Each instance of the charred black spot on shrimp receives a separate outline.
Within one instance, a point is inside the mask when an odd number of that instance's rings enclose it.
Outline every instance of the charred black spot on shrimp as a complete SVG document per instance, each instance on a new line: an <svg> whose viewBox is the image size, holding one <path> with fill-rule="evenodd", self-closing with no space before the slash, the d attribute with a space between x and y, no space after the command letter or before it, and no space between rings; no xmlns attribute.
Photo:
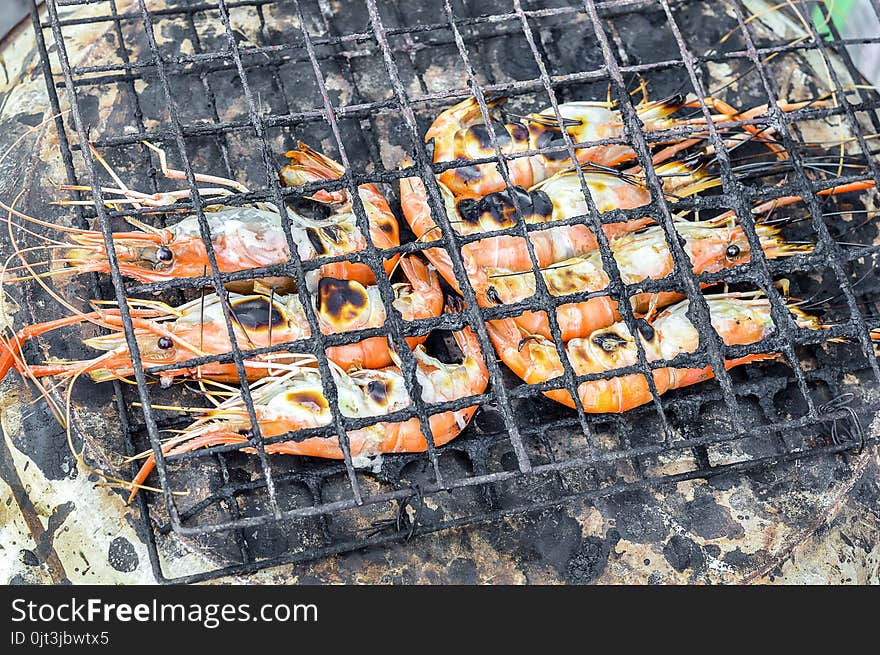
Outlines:
<svg viewBox="0 0 880 655"><path fill-rule="evenodd" d="M681 93L677 93L659 102L659 104L667 108L677 110L684 106L686 102L686 96Z"/></svg>
<svg viewBox="0 0 880 655"><path fill-rule="evenodd" d="M387 234L393 234L395 230L395 227L390 220L377 219L373 219L376 224L378 225L379 229Z"/></svg>
<svg viewBox="0 0 880 655"><path fill-rule="evenodd" d="M479 166L473 165L468 165L450 169L450 173L465 183L478 181L483 177Z"/></svg>
<svg viewBox="0 0 880 655"><path fill-rule="evenodd" d="M303 390L299 391L291 391L286 394L285 398L290 404L299 405L314 413L321 413L329 408L327 401L319 391L315 390Z"/></svg>
<svg viewBox="0 0 880 655"><path fill-rule="evenodd" d="M335 323L347 323L354 319L367 307L368 301L367 293L363 286L356 282L331 278L324 278L319 281L318 294L319 312Z"/></svg>
<svg viewBox="0 0 880 655"><path fill-rule="evenodd" d="M508 125L508 131L514 142L521 143L527 142L529 138L528 130L522 123L516 122Z"/></svg>
<svg viewBox="0 0 880 655"><path fill-rule="evenodd" d="M637 319L637 327L639 331L643 338L649 342L653 341L656 333L653 327L644 318L639 318L641 319Z"/></svg>
<svg viewBox="0 0 880 655"><path fill-rule="evenodd" d="M494 152L494 147L492 141L492 134L489 130L488 126L484 124L479 124L469 128L470 134L479 145L481 150L490 152ZM512 137L505 125L497 121L493 121L492 126L497 143L499 148L503 149L512 142Z"/></svg>
<svg viewBox="0 0 880 655"><path fill-rule="evenodd" d="M559 131L554 129L542 128L536 140L537 148L542 150L546 148L554 148L566 145ZM550 152L542 152L542 156L549 161L560 161L569 159L568 151L564 148Z"/></svg>
<svg viewBox="0 0 880 655"><path fill-rule="evenodd" d="M305 230L309 241L317 254L322 255L327 253L324 242L321 239L316 229L317 228L309 227Z"/></svg>
<svg viewBox="0 0 880 655"><path fill-rule="evenodd" d="M496 225L500 228L509 227L515 224L517 207L527 222L544 221L552 214L552 203L544 192L531 193L518 186L502 191L491 193L478 200L468 199L461 200L457 205L458 212L464 222L473 225L478 225L485 220L489 224Z"/></svg>
<svg viewBox="0 0 880 655"><path fill-rule="evenodd" d="M389 381L371 380L367 385L366 390L368 395L373 402L380 405L386 405L389 399L391 390Z"/></svg>
<svg viewBox="0 0 880 655"><path fill-rule="evenodd" d="M604 351L608 353L612 353L618 350L622 346L626 344L626 340L617 334L612 332L596 334L592 338L593 343L599 347Z"/></svg>
<svg viewBox="0 0 880 655"><path fill-rule="evenodd" d="M474 225L478 225L485 220L490 224L505 227L512 225L516 206L514 196L522 209L524 204L527 208L530 204L527 191L519 187L514 187L511 194L509 189L501 192L490 193L478 200L464 199L456 205L463 222Z"/></svg>
<svg viewBox="0 0 880 655"><path fill-rule="evenodd" d="M320 227L320 232L332 242L338 244L342 242L344 238L344 233L340 226L335 224Z"/></svg>
<svg viewBox="0 0 880 655"><path fill-rule="evenodd" d="M535 216L544 220L548 220L552 217L553 211L553 203L547 193L542 190L538 190L529 194L531 201L531 213Z"/></svg>
<svg viewBox="0 0 880 655"><path fill-rule="evenodd" d="M244 328L248 330L260 330L280 325L285 322L285 318L275 305L270 305L269 299L258 297L239 300L232 303L232 314L235 321Z"/></svg>

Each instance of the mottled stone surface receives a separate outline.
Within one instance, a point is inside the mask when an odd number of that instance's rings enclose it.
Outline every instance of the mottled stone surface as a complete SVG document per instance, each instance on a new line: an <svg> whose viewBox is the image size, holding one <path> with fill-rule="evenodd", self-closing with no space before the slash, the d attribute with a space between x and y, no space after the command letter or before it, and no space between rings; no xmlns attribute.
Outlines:
<svg viewBox="0 0 880 655"><path fill-rule="evenodd" d="M258 583L768 583L880 583L880 463L876 447L857 454L816 458L733 475L636 490L491 521L472 527L416 537L408 542L265 571L239 579ZM66 435L31 388L12 375L0 385L0 581L12 583L153 582L145 527L138 510L125 505L123 492L106 487L71 454ZM58 195L50 183L66 179L52 126L24 138L0 164L0 196L7 202L22 190L21 208L67 225L71 212L46 204ZM2 50L9 79L0 90L0 151L48 116L46 92L31 34L25 28L7 40ZM89 466L128 475L121 458L127 447L120 431L112 389L81 381L74 389L72 405ZM158 549L165 575L172 578L224 565L229 552L213 541L158 533ZM123 134L132 129L130 96L98 93L87 87L80 93L93 135ZM426 71L420 82L413 77L411 93L463 88L464 82L452 64L457 54L447 46L416 51L412 63ZM355 79L329 71L327 83L334 103L369 101L390 97L387 82L372 68L353 66ZM379 163L393 169L408 148L399 121L384 113L368 124L387 137L375 153L365 141L351 146L367 171ZM241 537L258 557L268 557L309 546L304 528L269 525L242 531ZM115 34L82 27L64 29L75 64L97 65L115 60ZM28 290L3 299L17 324L57 315L61 310L43 295ZM237 133L228 140L230 164L256 186L266 174L250 137ZM477 491L426 498L419 515L428 522L453 517L482 501ZM394 514L389 505L336 517L329 530L350 535ZM486 44L494 78L514 77L534 64L517 49L500 57ZM156 85L137 82L147 130L167 121ZM539 482L509 486L498 492L496 507L511 507L549 493ZM742 443L711 450L707 455L715 464L766 454L766 443ZM232 18L242 43L263 43L278 36L261 34L254 15L243 10ZM37 342L33 354L77 357L84 331L70 339ZM669 474L692 468L688 452L643 461L653 474ZM179 489L191 478L194 503L201 483L217 473L201 462L183 470ZM167 20L160 28L181 54L195 51L182 26ZM216 110L221 120L237 120L248 113L242 98L232 95ZM212 120L203 94L194 93L185 110L187 120ZM67 279L57 284L70 298L89 298L93 290L85 281ZM201 24L202 48L223 48L223 29ZM250 480L256 469L243 455L230 460L233 479ZM462 453L442 459L452 477L472 473ZM622 29L641 30L646 39L663 39L646 18L636 16ZM260 104L282 112L279 94L268 86L256 90ZM316 107L314 80L306 67L297 90ZM143 185L150 176L133 158L120 172ZM632 481L635 475L626 461L608 467L611 478ZM406 466L400 476L410 484L429 474L422 464ZM710 73L717 84L734 79L728 64L711 64ZM783 81L788 91L810 80L808 65ZM550 444L557 458L577 452L574 439ZM265 7L270 25L289 25L290 19L271 5ZM270 144L280 153L290 145L291 134L271 133ZM214 89L237 89L234 73L214 77ZM809 138L826 138L835 126L804 126ZM294 507L308 490L283 488L284 500ZM265 499L258 493L241 501L252 509L265 509ZM363 475L365 492L376 492L389 486ZM501 470L515 465L506 452L491 460ZM312 140L332 151L332 139L323 132ZM144 56L143 43L132 37L133 55ZM201 160L209 170L223 172L217 161ZM708 422L721 420L710 410L699 418ZM153 502L154 515L162 520L162 502ZM77 10L83 15L101 10L90 5ZM599 434L613 448L617 435ZM865 428L876 435L877 423ZM743 97L756 92L743 87Z"/></svg>

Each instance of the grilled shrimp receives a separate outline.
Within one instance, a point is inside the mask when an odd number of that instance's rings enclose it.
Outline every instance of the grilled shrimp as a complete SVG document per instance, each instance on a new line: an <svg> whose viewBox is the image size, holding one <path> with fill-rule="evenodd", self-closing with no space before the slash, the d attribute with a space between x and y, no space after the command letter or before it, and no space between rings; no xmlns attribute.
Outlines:
<svg viewBox="0 0 880 655"><path fill-rule="evenodd" d="M292 238L301 260L344 255L363 250L367 244L357 224L348 191L318 191L311 198L330 207L331 213L327 219L312 219L287 208L282 212L272 203L255 203L243 206L229 206L214 202L206 207L205 214L218 267L221 272L231 272L286 264L291 257L283 223L289 224ZM115 233L113 239L122 274L142 282L153 282L204 275L210 267L197 216L189 215L165 228L157 228L133 219L127 220L139 230ZM63 261L76 272L110 272L102 232L49 226L67 232L72 247L64 252ZM372 185L363 185L358 190L370 223L370 236L378 248L390 248L400 244L396 220L381 193ZM301 150L287 153L294 163L282 168L282 179L289 184L334 180L344 172L338 164L300 144ZM189 191L149 195L122 187L101 189L108 196L104 202L109 206L128 204L162 207L167 214L175 211L172 201L189 195ZM309 275L309 283L313 285L323 276L354 280L368 285L376 281L369 267L355 262L340 262L327 265ZM241 192L248 192L247 188L235 182L207 176L196 176L233 187ZM262 280L266 286L284 286L290 281L284 277ZM204 195L224 196L230 193L229 189L211 188L202 190ZM384 261L386 273L394 270L398 255ZM179 172L166 170L162 153L163 169L169 177L180 177ZM61 201L65 205L91 201ZM244 287L240 284L229 286L239 291ZM89 187L64 187L89 191Z"/></svg>
<svg viewBox="0 0 880 655"><path fill-rule="evenodd" d="M587 337L572 339L564 347L576 375L611 374L610 378L585 381L579 385L578 392L584 411L592 413L617 413L626 411L649 402L652 398L647 379L640 373L613 375L615 371L637 364L636 339L624 323L619 322L595 331ZM488 322L489 333L501 359L522 379L531 385L562 376L563 369L554 344L541 336L524 334L511 318ZM727 346L758 343L774 331L769 301L755 294L746 297L724 294L706 297L713 327ZM666 309L651 322L639 318L639 336L649 362L670 361L679 354L696 352L699 344L699 331L686 316L690 302L684 301ZM666 366L653 369L652 375L658 394L713 378L712 368L677 368ZM819 320L790 305L789 309L800 327L812 329L823 329ZM751 362L777 358L776 354L758 353L724 361L726 369ZM545 392L546 396L570 407L575 407L571 394L559 389Z"/></svg>
<svg viewBox="0 0 880 655"><path fill-rule="evenodd" d="M442 112L428 130L424 140L433 148L433 163L490 158L495 156L488 128L485 124L476 99L470 97ZM565 145L555 110L551 107L522 118L522 122L504 124L493 119L493 130L502 153L509 156L530 151ZM611 102L568 102L557 107L574 144L586 144L622 137L624 132L619 112ZM495 162L462 166L444 171L439 177L456 199L468 197L475 198L504 189L506 185ZM528 188L574 165L565 149L558 152L515 157L507 160L512 185ZM663 130L679 125L705 125L704 118L682 119L671 116L682 107L699 107L697 100L678 95L659 101L645 101L636 106L636 112L647 130ZM590 163L612 167L634 159L635 153L628 145L612 143L575 148L575 154L579 164ZM719 113L712 116L713 121L741 121L753 119L767 112L767 105L741 112L720 100L706 97L707 105ZM684 148L701 142L703 138L681 139L656 154L655 164L670 158ZM766 140L772 129L748 124L742 129L758 140ZM793 111L818 102L780 103L782 111ZM506 99L496 98L486 103L490 110L496 110Z"/></svg>
<svg viewBox="0 0 880 655"><path fill-rule="evenodd" d="M528 272L533 269L524 238L510 235L489 237L464 244L460 249L467 273L482 307L498 303L497 298L485 295L494 284L488 273L489 269L503 269L507 273ZM517 199L526 223L543 223L571 219L589 213L576 173L567 171L557 175L527 192L517 190ZM451 193L439 182L446 213L457 233L464 235L511 227L514 215L511 193L499 192L477 201L468 200L456 202ZM567 225L531 231L528 237L539 267L545 270L559 263L592 253L598 245L590 227L580 223ZM648 202L648 192L634 183L612 173L591 172L585 176L599 212L617 208L635 208ZM439 241L441 237L440 229L433 220L424 185L419 178L401 178L401 203L404 214L416 237L423 242ZM676 162L670 162L666 181L678 196L694 194L717 184L717 178L700 176L700 171ZM460 292L448 253L443 248L427 248L424 253L448 283ZM602 229L611 240L642 229L654 222L650 219L634 219L621 222L603 224ZM873 180L863 180L818 190L817 195L823 197L861 191L875 187ZM758 216L801 201L801 196L785 196L756 204L751 213ZM731 209L712 220L714 225L722 225L737 218ZM689 221L675 216L676 225L687 225ZM462 207L471 220L463 220Z"/></svg>
<svg viewBox="0 0 880 655"><path fill-rule="evenodd" d="M515 223L515 211L518 204L526 223L533 224L568 220L589 214L589 209L576 171L564 171L526 191L522 189L492 193L478 200L464 199L457 202L442 182L438 182L444 200L446 212L456 232L462 236L511 228ZM532 231L529 236L539 266L543 267L593 251L597 246L596 235L585 223L577 223ZM527 271L533 269L524 238L510 235L489 237L465 244L461 250L469 270L499 267L512 271ZM639 179L612 172L586 169L584 177L599 213L615 209L633 209L650 203L650 193ZM428 242L439 240L442 235L431 215L424 184L417 178L402 178L401 183L401 203L404 214L417 239ZM695 194L719 184L718 178L707 175L699 165L671 162L658 168L668 192L680 197ZM439 249L427 249L425 254L451 286L459 290L447 253ZM654 221L646 218L605 224L603 230L609 238L640 229Z"/></svg>
<svg viewBox="0 0 880 655"><path fill-rule="evenodd" d="M716 219L698 222L676 222L676 231L684 239L684 249L691 261L695 274L710 273L748 262L750 258L750 245L741 227L724 225ZM662 279L674 273L674 263L661 226L653 226L636 233L621 236L611 242L611 250L624 283L630 285L650 279ZM559 296L581 292L600 293L607 289L610 279L605 271L599 251L560 262L541 271L550 295ZM563 341L583 337L620 319L616 301L608 295L599 295L585 301L560 305L556 310ZM485 270L492 285L489 295L499 303L514 304L532 296L535 291L535 277L533 272L515 273L503 268L490 268ZM758 224L756 228L766 258L779 258L813 250L809 244L787 244L776 227ZM635 313L646 313L651 306L661 307L681 299L682 295L672 292L636 294L629 299ZM523 331L550 339L551 335L546 313L527 311L513 319Z"/></svg>
<svg viewBox="0 0 880 655"><path fill-rule="evenodd" d="M125 339L119 308L106 307L90 313L31 326L21 331L10 342L0 341L0 380L11 367L35 377L52 375L69 376L87 373L96 381L127 377L133 373L131 356ZM226 354L232 350L220 296L211 294L176 308L157 301L131 300L137 339L144 367L165 366L208 355ZM310 337L310 329L299 297L271 293L267 291L248 295L228 294L236 342L244 349L257 349ZM376 286L365 287L357 281L323 278L319 281L315 302L317 316L322 333L331 334L378 327L385 323L386 311ZM77 361L54 361L45 365L26 365L19 350L27 339L62 326L87 321L113 331L84 341L86 345L106 353L91 360ZM399 264L407 281L392 285L396 296L393 305L406 322L440 315L443 309L443 296L436 273L416 257L404 257ZM326 356L345 370L352 368L380 368L392 363L388 340L380 335L354 343L327 347ZM164 387L179 377L192 377L234 382L239 379L233 362L213 362L191 367L167 369L159 374ZM298 356L282 352L273 352L244 360L249 380L271 374L273 367L296 360ZM426 337L407 337L410 348L422 342Z"/></svg>
<svg viewBox="0 0 880 655"><path fill-rule="evenodd" d="M264 378L251 386L251 392L262 435L269 438L304 429L328 425L331 421L330 405L324 396L318 371L314 367L293 366L286 374ZM413 350L417 363L416 377L422 389L422 400L427 403L440 403L483 393L488 383L488 373L475 334L468 328L454 335L464 357L462 363L446 364L428 355L420 345ZM348 417L378 417L406 408L411 403L401 371L396 365L380 369L363 369L347 373L333 366L333 381L337 387L339 412ZM244 401L237 394L214 408L205 410L204 416L163 446L165 455L177 454L213 445L247 443L251 427ZM416 417L404 421L380 422L348 433L352 458L386 453L426 451L427 443ZM301 441L286 441L264 446L267 453L311 456L335 459L343 458L337 437L310 437ZM476 410L476 405L467 408L430 415L429 423L435 445L443 445L456 437L466 426ZM134 480L135 485L141 485L155 466L154 454L150 453ZM137 494L136 486L129 501Z"/></svg>
<svg viewBox="0 0 880 655"><path fill-rule="evenodd" d="M493 157L495 153L477 101L470 97L441 113L428 130L424 140L433 146L433 159L435 163ZM504 124L493 120L493 129L502 152L507 155L556 146L565 146L561 130L552 107L524 118L523 122ZM559 105L559 111L566 124L565 128L574 143L588 143L622 136L623 130L618 114L605 102L572 102ZM464 166L445 171L438 176L456 198L482 196L505 189L505 184L495 162ZM573 165L566 150L552 153L523 156L508 160L512 185L527 188ZM633 157L635 153L626 145L611 144L576 149L578 163L590 162L608 166L614 166ZM641 119L652 129L666 126L665 118L683 106L683 97L675 97L664 101L647 103L637 108ZM507 98L497 98L486 103L490 109L497 109Z"/></svg>
<svg viewBox="0 0 880 655"><path fill-rule="evenodd" d="M303 143L298 141L297 148L284 154L291 161L280 170L279 179L284 186L295 187L310 183L338 179L345 174L345 169L335 161L313 150ZM368 219L370 238L374 246L380 249L394 248L400 244L398 223L384 196L374 184L363 184L358 187L358 194ZM374 282L372 271L366 265L353 262L339 262L322 267L322 276L353 279L366 283ZM321 189L310 197L316 201L338 206L337 214L351 214L350 221L354 221L351 198L348 190L330 191ZM318 234L321 245L313 239L313 246L319 255L330 256L349 252L340 248L330 233L324 235ZM386 272L390 274L400 256L396 255L386 260ZM358 230L356 243L359 251L367 245Z"/></svg>

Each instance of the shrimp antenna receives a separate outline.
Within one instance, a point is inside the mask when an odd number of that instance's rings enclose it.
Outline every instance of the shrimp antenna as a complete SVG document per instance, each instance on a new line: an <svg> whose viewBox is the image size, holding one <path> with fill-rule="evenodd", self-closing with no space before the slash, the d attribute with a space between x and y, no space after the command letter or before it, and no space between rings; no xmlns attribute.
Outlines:
<svg viewBox="0 0 880 655"><path fill-rule="evenodd" d="M203 351L204 341L205 313L205 294L206 290L203 286L200 293L200 334L199 349ZM207 264L203 268L203 277L207 275ZM199 366L199 372L201 369Z"/></svg>
<svg viewBox="0 0 880 655"><path fill-rule="evenodd" d="M549 116L538 114L524 115L506 111L507 115L529 123L534 123L546 127L557 129L561 127L574 127L582 124L582 120L573 119L562 117L561 123L555 116Z"/></svg>
<svg viewBox="0 0 880 655"><path fill-rule="evenodd" d="M770 218L758 221L760 225L773 227L780 226L787 226L803 222L808 222L812 221L812 217L808 216L783 216L775 218Z"/></svg>
<svg viewBox="0 0 880 655"><path fill-rule="evenodd" d="M840 234L850 234L872 222L873 217L880 215L880 210L866 210L855 210L832 212L823 212L823 216L836 216L850 214L862 214L866 216L865 220L848 228Z"/></svg>
<svg viewBox="0 0 880 655"><path fill-rule="evenodd" d="M836 307L832 302L839 299L844 296L844 291L840 291L821 300L816 300L818 292L809 297L793 304L801 309L808 311L815 311L825 309L832 309ZM871 267L854 282L849 285L853 290L865 281L875 270Z"/></svg>

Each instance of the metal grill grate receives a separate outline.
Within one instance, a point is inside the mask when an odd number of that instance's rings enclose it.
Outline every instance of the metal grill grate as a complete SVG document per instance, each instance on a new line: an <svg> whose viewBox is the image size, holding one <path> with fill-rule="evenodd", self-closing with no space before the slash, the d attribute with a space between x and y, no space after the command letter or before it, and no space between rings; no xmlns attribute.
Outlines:
<svg viewBox="0 0 880 655"><path fill-rule="evenodd" d="M187 206L197 215L211 265L202 278L126 286L114 255L111 276L136 370L136 396L116 382L121 419L133 452L152 445L164 498L144 493L137 499L150 530L198 537L223 556L224 565L173 580L195 581L358 549L630 489L757 468L804 457L844 452L877 440L853 433L816 445L831 423L850 419L849 408L824 404L844 393L857 393L853 406L866 417L880 407L872 390L880 375L868 333L873 325L864 309L871 283L852 285L876 248L847 249L838 244L827 223L827 202L816 193L832 183L808 176L800 128L809 121L836 120L846 125L869 164L864 177L880 183L880 166L867 140L880 129L878 93L847 88L844 79L860 80L846 48L880 42L880 38L842 40L834 29L802 40L761 42L743 0L727 2L723 11L737 47L717 47L704 17L714 3L625 0L573 2L473 1L331 3L326 0L165 1L48 0L45 20L31 11L54 112L69 104L70 114L57 119L61 151L71 183L77 183L77 159L95 191L95 216L107 240L118 219L144 210L109 211L102 203L100 171L85 144L90 139L108 160L157 189L162 185L141 140L162 144L195 190L196 159L228 177L262 180L259 190L223 201L233 205L265 200L277 204L314 193L316 186L280 188L276 173L281 148L290 134L317 144L346 167L345 176L320 188L349 190L367 249L346 257L371 267L386 306L394 297L382 259L441 245L448 250L467 305L462 312L406 324L390 311L384 328L324 336L305 292L305 273L341 257L301 261L288 227L291 262L263 269L223 274L216 265L202 199L194 191ZM563 410L539 394L562 386L578 401L577 385L598 375L578 376L558 345L565 374L538 386L514 383L495 360L483 321L586 299L589 294L553 297L537 274L535 298L515 305L479 309L458 249L486 234L460 237L451 229L433 174L461 164L432 164L421 137L435 113L472 93L489 125L486 96L506 95L528 107L557 106L565 100L601 97L609 86L621 110L626 136L595 143L629 143L646 172L653 203L644 208L597 213L581 173L589 213L568 222L587 222L598 235L611 296L620 301L645 291L677 289L691 299L691 319L702 333L700 351L675 359L676 366L712 366L718 380L661 398L652 387L653 404L618 417ZM427 405L413 381L411 407L387 416L358 420L341 415L326 358L318 357L324 390L333 411L332 425L296 433L295 438L340 435L343 463L266 456L265 446L291 437L265 439L257 426L252 432L258 458L229 455L241 446L218 446L169 458L159 454L160 430L177 425L152 409L161 391L147 385L147 376L171 365L143 372L125 295L178 294L208 285L224 298L226 282L281 274L296 279L313 336L298 342L195 359L184 365L234 361L252 422L257 425L242 361L250 355L285 349L322 355L326 347L388 334L402 357L404 377L414 381L416 361L403 338L436 330L476 329L493 382L486 394ZM728 65L751 69L740 85L757 105L782 96L779 62L809 55L826 63L839 105L784 113L773 107L768 118L746 122L773 125L792 160L785 186L753 186L736 173L718 130L708 122L723 184L718 195L670 202L651 163L650 144L693 133L694 126L646 133L638 120L630 94L635 76L645 76L654 85L707 97L710 66ZM392 186L403 176L392 159L399 149L413 155L443 240L380 251L370 243L366 215L356 189L366 181ZM418 419L427 435L429 415L476 404L482 408L465 434L439 450L429 436L426 454L385 456L381 470L370 476L353 467L346 433L382 420ZM750 264L718 274L695 275L673 228L672 214L679 209L734 209L755 253ZM721 279L761 289L770 299L776 332L762 344L727 348L712 331L700 284ZM625 285L599 224L650 215L662 226L676 265L673 277L634 285ZM802 194L817 251L786 260L768 261L761 252L750 208L754 201ZM849 317L820 335L796 327L773 280L808 273L841 292ZM116 60L71 66L72 31L103 28L115 41ZM725 372L723 359L773 349L788 363ZM112 89L124 102L119 126L89 113L93 98ZM247 532L269 526L289 536L285 552L267 554ZM517 226L491 234L525 235L560 223L524 224L519 206ZM508 161L533 152L504 156L490 128L494 158L509 185ZM206 481L200 492L183 499L171 494L197 475ZM640 345L638 364L616 374L649 372L667 362L648 362ZM426 496L445 509L439 518L425 519L418 510ZM851 340L828 354L818 345L834 335ZM539 151L573 154L577 145L563 132L565 143ZM166 579L151 535L151 559L157 577ZM623 318L636 331L628 302L619 302ZM547 311L553 336L562 342L554 311ZM224 307L227 329L235 344L232 319ZM92 6L72 18L66 7ZM699 113L709 119L711 111L701 100Z"/></svg>

